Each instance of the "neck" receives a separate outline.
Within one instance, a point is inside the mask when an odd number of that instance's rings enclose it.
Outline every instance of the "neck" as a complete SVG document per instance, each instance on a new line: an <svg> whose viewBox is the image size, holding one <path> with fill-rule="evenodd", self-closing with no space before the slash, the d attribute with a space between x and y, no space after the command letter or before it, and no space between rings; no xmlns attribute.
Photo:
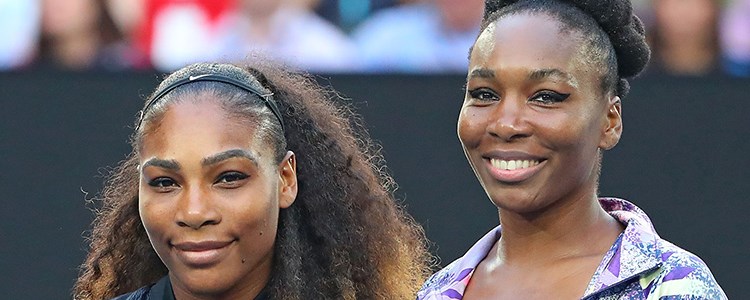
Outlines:
<svg viewBox="0 0 750 300"><path fill-rule="evenodd" d="M273 253L271 252L261 259L255 267L243 277L227 286L207 286L192 289L179 280L178 275L170 271L169 275L175 299L180 300L220 300L243 299L255 299L263 290L270 281L271 275ZM208 282L208 278L203 278Z"/></svg>
<svg viewBox="0 0 750 300"><path fill-rule="evenodd" d="M606 252L622 230L622 225L605 211L600 205L595 195L591 195L564 202L532 215L500 211L500 222L503 228L502 235L495 248L497 257L501 261L508 264L541 265L565 259L587 257L596 255L601 256Z"/></svg>
<svg viewBox="0 0 750 300"><path fill-rule="evenodd" d="M242 299L254 299L261 294L267 283L250 285L243 287L241 291L235 291L223 293L211 293L201 294L190 292L180 287L175 286L173 281L173 292L176 300L219 300Z"/></svg>

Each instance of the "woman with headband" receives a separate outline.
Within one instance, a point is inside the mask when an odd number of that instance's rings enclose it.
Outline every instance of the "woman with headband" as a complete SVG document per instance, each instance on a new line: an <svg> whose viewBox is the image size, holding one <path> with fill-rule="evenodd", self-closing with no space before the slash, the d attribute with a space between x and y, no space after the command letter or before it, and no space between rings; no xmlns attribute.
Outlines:
<svg viewBox="0 0 750 300"><path fill-rule="evenodd" d="M613 148L619 141L622 131L622 99L628 94L628 80L641 72L649 60L649 50L644 39L642 23L633 15L629 0L522 0L518 1L487 1L481 31L471 50L465 97L458 119L458 135L467 158L486 193L498 210L500 225L479 240L466 254L431 277L418 294L418 299L726 299L725 295L702 259L660 238L644 212L626 200L598 197L597 190L603 151Z"/></svg>
<svg viewBox="0 0 750 300"><path fill-rule="evenodd" d="M78 299L151 299L403 299L412 297L428 273L428 259L422 229L393 201L391 178L380 170L382 161L365 132L355 123L350 109L333 102L334 92L324 90L308 77L263 64L245 69L233 65L204 63L188 66L168 76L148 99L139 119L132 140L133 152L119 165L103 190L103 208L98 211L91 237L91 248L73 293Z"/></svg>

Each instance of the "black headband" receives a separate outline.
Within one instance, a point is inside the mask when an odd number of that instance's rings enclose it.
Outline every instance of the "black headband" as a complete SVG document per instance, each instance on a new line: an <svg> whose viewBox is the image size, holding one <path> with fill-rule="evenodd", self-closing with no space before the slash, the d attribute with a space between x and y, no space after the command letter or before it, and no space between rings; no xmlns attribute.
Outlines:
<svg viewBox="0 0 750 300"><path fill-rule="evenodd" d="M273 93L262 93L257 89L242 81L234 78L216 74L205 74L201 75L195 75L175 81L164 88L152 98L141 112L136 131L141 126L146 112L157 102L168 93L180 86L191 83L201 81L209 81L225 83L235 86L253 94L256 95L263 100L266 105L276 117L281 125L282 131L284 130L284 123L277 105L272 99Z"/></svg>

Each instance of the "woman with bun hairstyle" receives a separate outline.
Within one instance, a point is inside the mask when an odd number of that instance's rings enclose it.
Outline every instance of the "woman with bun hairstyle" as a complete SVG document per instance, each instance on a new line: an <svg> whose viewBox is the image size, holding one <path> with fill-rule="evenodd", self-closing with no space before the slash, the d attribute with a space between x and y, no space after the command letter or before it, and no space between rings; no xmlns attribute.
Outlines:
<svg viewBox="0 0 750 300"><path fill-rule="evenodd" d="M640 20L634 16L628 0L522 0L517 1L487 1L480 33L471 50L465 96L458 120L458 135L467 158L486 193L498 210L500 225L481 238L466 254L432 276L418 293L418 299L726 299L725 295L701 259L661 238L655 231L647 215L633 204L623 199L598 197L597 190L603 152L618 144L622 131L622 100L630 89L627 80L642 72L650 56Z"/></svg>
<svg viewBox="0 0 750 300"><path fill-rule="evenodd" d="M137 122L132 140L133 152L117 168L103 190L103 206L97 213L90 239L91 248L73 292L75 299L254 299L410 299L429 273L429 258L422 229L394 202L391 178L383 172L382 159L352 112L344 105L334 102L335 92L322 89L310 77L258 62L251 67L204 63L188 66L168 76L148 99Z"/></svg>

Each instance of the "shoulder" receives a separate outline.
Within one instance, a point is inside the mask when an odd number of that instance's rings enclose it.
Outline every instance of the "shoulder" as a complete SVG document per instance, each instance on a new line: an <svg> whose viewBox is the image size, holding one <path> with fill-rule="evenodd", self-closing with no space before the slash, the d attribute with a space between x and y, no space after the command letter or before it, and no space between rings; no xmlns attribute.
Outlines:
<svg viewBox="0 0 750 300"><path fill-rule="evenodd" d="M121 295L111 299L112 300L148 300L152 285L151 287L150 285L141 288L135 291Z"/></svg>
<svg viewBox="0 0 750 300"><path fill-rule="evenodd" d="M135 291L121 295L111 299L112 300L140 300L163 299L175 299L171 294L171 284L169 280L168 276L165 276L155 283L142 287ZM168 290L170 292L165 292Z"/></svg>
<svg viewBox="0 0 750 300"><path fill-rule="evenodd" d="M417 294L417 299L438 299L444 295L449 296L450 293L460 294L466 286L462 283L468 283L468 279L475 268L469 267L462 268L462 258L459 258L448 265L428 278L420 289ZM456 285L463 285L460 287L456 287Z"/></svg>
<svg viewBox="0 0 750 300"><path fill-rule="evenodd" d="M499 225L487 233L474 244L462 257L457 259L430 277L423 285L417 295L417 299L421 300L432 299L458 299L463 293L470 280L474 270L487 255L501 235L501 229Z"/></svg>
<svg viewBox="0 0 750 300"><path fill-rule="evenodd" d="M644 294L648 295L648 299L683 299L686 297L689 299L727 299L726 295L716 281L708 266L698 256L675 245L663 239L659 239L656 245L660 251L662 263L659 268L644 275L640 280L641 286L645 288Z"/></svg>
<svg viewBox="0 0 750 300"><path fill-rule="evenodd" d="M412 34L424 31L429 28L433 28L438 19L436 10L432 6L422 3L418 3L384 9L375 13L356 28L352 34L357 41L364 42L368 39L379 38L387 38L394 39L398 37L408 38Z"/></svg>

